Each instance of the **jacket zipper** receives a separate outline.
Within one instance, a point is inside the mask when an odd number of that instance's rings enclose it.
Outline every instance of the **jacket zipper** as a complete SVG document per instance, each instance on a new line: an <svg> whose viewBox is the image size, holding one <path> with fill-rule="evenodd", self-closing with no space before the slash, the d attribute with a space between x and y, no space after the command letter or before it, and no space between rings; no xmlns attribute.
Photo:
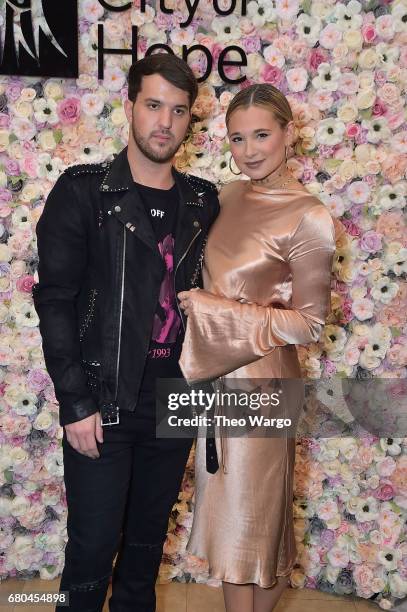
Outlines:
<svg viewBox="0 0 407 612"><path fill-rule="evenodd" d="M179 306L179 302L177 297L176 288L176 283L175 283L177 271L180 265L186 256L192 245L196 239L202 231L202 229L199 229L199 230L194 236L190 242L186 250L183 254L178 263L175 269L174 276L174 289L177 308L183 327L185 333L186 330L183 318L183 314L182 316Z"/></svg>
<svg viewBox="0 0 407 612"><path fill-rule="evenodd" d="M121 347L121 338L123 307L124 294L125 272L126 240L127 236L125 227L123 227L123 242L122 265L121 292L120 303L119 331L119 336L117 357L116 368L115 398L115 401L117 401L118 386L119 372L120 353Z"/></svg>

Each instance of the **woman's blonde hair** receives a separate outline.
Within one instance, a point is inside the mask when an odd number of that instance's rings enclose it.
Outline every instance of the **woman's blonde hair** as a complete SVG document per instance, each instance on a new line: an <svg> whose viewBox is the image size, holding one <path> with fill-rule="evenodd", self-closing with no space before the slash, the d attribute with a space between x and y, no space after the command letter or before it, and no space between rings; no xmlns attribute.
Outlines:
<svg viewBox="0 0 407 612"><path fill-rule="evenodd" d="M229 123L232 113L241 108L246 109L251 106L261 106L271 111L282 129L286 127L289 122L293 120L293 114L289 102L282 92L272 85L264 83L252 85L238 92L230 103L226 113L226 126Z"/></svg>

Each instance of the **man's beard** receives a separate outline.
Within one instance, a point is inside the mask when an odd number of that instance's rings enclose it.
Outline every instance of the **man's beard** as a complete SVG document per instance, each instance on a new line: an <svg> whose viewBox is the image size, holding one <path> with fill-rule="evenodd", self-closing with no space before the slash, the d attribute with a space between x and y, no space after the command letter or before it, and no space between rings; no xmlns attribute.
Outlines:
<svg viewBox="0 0 407 612"><path fill-rule="evenodd" d="M138 132L133 121L132 128L133 137L137 146L144 156L151 161L157 163L166 163L172 159L179 148L182 142L182 140L174 144L168 150L167 148L161 152L156 150L151 147L147 139L141 136Z"/></svg>

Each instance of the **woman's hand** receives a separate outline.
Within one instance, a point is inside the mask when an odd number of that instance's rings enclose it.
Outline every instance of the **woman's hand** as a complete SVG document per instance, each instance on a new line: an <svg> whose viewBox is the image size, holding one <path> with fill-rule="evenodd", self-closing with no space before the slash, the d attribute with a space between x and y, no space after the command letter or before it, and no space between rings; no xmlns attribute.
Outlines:
<svg viewBox="0 0 407 612"><path fill-rule="evenodd" d="M184 312L187 317L196 305L205 303L207 304L214 300L218 303L222 298L214 294L204 290L197 288L195 288L188 291L183 291L177 294L177 296L180 302L180 307Z"/></svg>

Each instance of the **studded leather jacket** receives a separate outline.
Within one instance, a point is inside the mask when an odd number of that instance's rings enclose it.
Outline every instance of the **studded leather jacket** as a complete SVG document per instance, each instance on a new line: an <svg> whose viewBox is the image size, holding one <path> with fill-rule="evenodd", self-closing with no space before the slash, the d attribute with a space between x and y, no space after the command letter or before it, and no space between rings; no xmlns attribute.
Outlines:
<svg viewBox="0 0 407 612"><path fill-rule="evenodd" d="M65 425L85 418L99 410L100 406L111 403L125 410L134 411L149 347L152 323L165 268L150 221L137 194L127 159L126 148L111 162L73 166L63 173L50 193L37 227L39 259L39 281L33 288L34 303L39 316L45 362L54 384L56 396L60 406L60 424ZM174 279L176 293L189 289L198 282L200 261L206 235L219 210L216 186L200 178L180 173L173 168L173 176L179 192L180 202L175 234ZM185 328L185 317L180 310L180 315Z"/></svg>

